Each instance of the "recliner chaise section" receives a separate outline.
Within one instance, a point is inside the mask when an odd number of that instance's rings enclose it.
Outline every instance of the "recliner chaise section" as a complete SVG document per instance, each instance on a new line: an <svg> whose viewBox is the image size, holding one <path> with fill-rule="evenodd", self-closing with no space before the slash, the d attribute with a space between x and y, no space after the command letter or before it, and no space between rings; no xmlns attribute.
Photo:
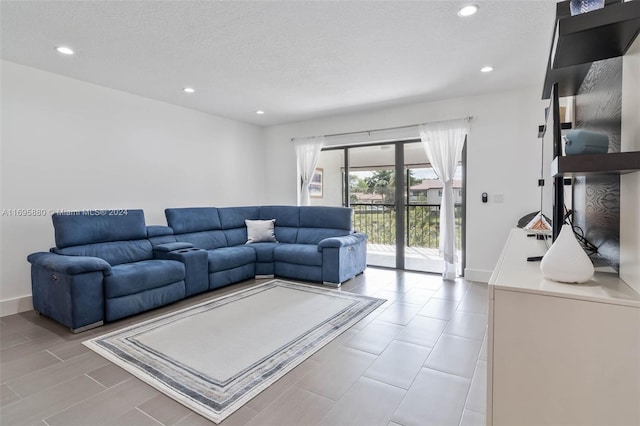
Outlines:
<svg viewBox="0 0 640 426"><path fill-rule="evenodd" d="M185 266L181 261L156 259L148 237L143 210L128 210L125 215L104 216L102 212L76 212L72 214L54 214L52 218L55 231L55 247L48 252L33 253L27 257L31 265L33 304L36 311L54 319L76 332L101 325L106 321L112 321L176 301L185 298Z"/></svg>

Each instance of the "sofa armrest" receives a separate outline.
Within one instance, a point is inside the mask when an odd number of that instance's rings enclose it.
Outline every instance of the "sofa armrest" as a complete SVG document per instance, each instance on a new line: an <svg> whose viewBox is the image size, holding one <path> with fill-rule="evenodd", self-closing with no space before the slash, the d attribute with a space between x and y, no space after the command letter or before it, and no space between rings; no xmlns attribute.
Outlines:
<svg viewBox="0 0 640 426"><path fill-rule="evenodd" d="M322 254L322 277L323 283L334 286L340 286L341 283L364 271L366 267L367 235L359 233L354 233L340 237L332 237L322 240L318 245L318 249Z"/></svg>
<svg viewBox="0 0 640 426"><path fill-rule="evenodd" d="M53 271L70 275L75 275L84 273L101 271L106 276L111 275L111 265L101 258L84 256L69 256L43 252L39 252L28 255L27 259L31 264L45 268Z"/></svg>
<svg viewBox="0 0 640 426"><path fill-rule="evenodd" d="M321 251L325 248L336 248L348 246L358 244L362 242L366 242L367 238L367 234L357 233L339 237L332 237L324 239L318 243L318 250Z"/></svg>
<svg viewBox="0 0 640 426"><path fill-rule="evenodd" d="M183 249L192 248L194 247L193 244L185 242L169 242L167 243L159 244L153 247L154 252L161 252L165 253Z"/></svg>
<svg viewBox="0 0 640 426"><path fill-rule="evenodd" d="M32 298L34 308L37 312L52 318L68 327L75 333L101 325L104 320L104 308L105 304L103 287L104 277L111 274L111 267L105 260L96 257L74 256L61 255L51 253L40 252L31 254L27 258L31 264Z"/></svg>
<svg viewBox="0 0 640 426"><path fill-rule="evenodd" d="M148 238L165 236L172 235L173 235L173 229L167 226L159 225L149 225L146 227L147 231L147 236Z"/></svg>

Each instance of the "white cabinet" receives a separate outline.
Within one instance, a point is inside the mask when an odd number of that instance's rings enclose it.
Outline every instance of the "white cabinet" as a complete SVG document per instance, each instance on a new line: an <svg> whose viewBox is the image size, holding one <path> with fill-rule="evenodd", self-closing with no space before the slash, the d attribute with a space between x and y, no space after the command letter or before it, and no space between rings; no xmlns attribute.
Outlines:
<svg viewBox="0 0 640 426"><path fill-rule="evenodd" d="M562 284L543 279L537 262L527 262L526 257L545 254L545 242L527 236L522 229L513 229L489 283L489 300L487 425L640 425L640 295L615 275L598 272L592 281L584 284Z"/></svg>

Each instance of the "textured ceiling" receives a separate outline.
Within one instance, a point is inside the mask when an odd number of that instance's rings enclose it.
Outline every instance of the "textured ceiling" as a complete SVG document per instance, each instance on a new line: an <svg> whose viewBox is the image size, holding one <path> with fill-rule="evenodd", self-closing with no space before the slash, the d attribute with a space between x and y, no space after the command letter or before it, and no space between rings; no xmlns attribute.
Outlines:
<svg viewBox="0 0 640 426"><path fill-rule="evenodd" d="M455 12L465 1L74 1L51 1L1 0L1 54L3 59L100 85L237 120L265 126L348 112L421 101L429 101L542 84L553 27L555 1L478 1L480 12L469 18L459 18ZM78 53L67 58L53 50L56 45L68 45ZM496 70L484 75L478 70L489 63ZM181 92L186 85L197 89L191 96ZM265 110L265 115L256 115L255 110Z"/></svg>

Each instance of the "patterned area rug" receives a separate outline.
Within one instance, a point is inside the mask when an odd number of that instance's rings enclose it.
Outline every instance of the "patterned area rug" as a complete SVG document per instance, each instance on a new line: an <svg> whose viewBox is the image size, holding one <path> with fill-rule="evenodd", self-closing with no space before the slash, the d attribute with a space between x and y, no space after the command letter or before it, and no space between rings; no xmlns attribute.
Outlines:
<svg viewBox="0 0 640 426"><path fill-rule="evenodd" d="M83 342L86 346L177 401L210 420L219 423L248 401L383 303L385 299L380 299L281 280L274 280Z"/></svg>

